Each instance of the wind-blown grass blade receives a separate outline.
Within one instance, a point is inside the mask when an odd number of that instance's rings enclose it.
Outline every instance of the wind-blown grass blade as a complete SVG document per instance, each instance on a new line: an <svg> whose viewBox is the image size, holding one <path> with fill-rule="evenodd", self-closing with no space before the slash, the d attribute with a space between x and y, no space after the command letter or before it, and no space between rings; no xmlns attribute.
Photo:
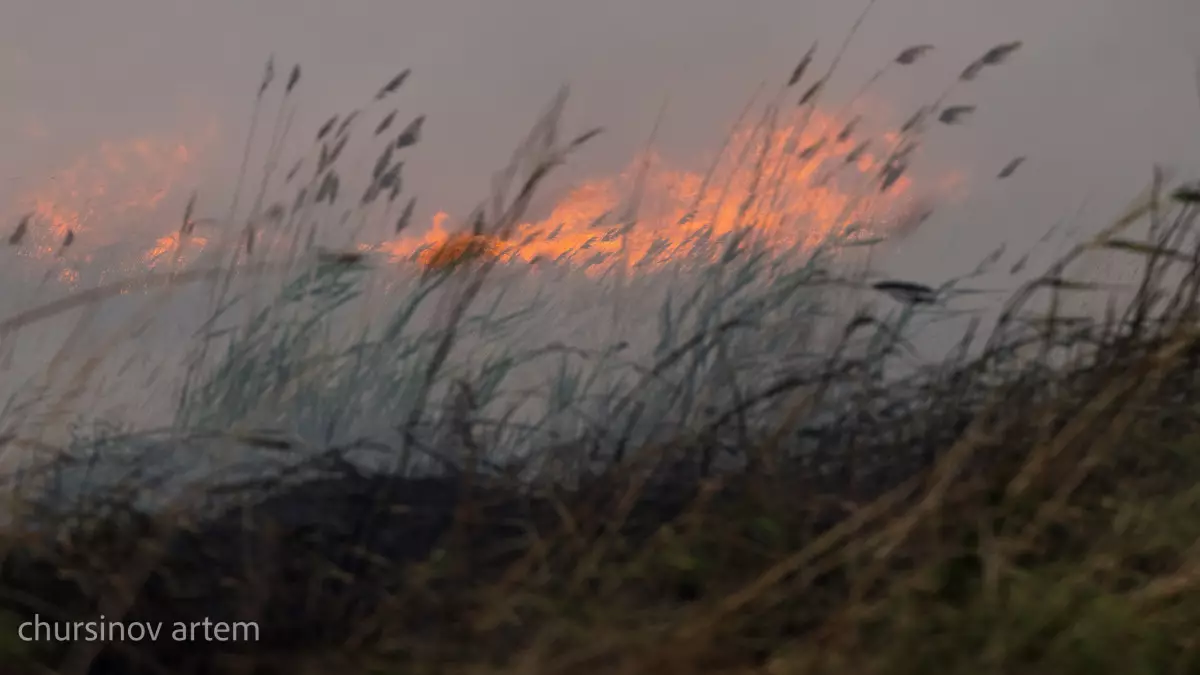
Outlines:
<svg viewBox="0 0 1200 675"><path fill-rule="evenodd" d="M1134 240L1111 238L1098 243L1098 247L1124 251L1152 258L1172 259L1186 264L1194 262L1193 256L1172 248Z"/></svg>
<svg viewBox="0 0 1200 675"><path fill-rule="evenodd" d="M853 164L859 161L870 146L870 139L862 141L846 155L844 162L847 164Z"/></svg>
<svg viewBox="0 0 1200 675"><path fill-rule="evenodd" d="M1001 64L1012 54L1022 47L1023 42L1015 41L998 45L989 50L978 59L967 66L962 72L959 79L963 81L974 81L984 68Z"/></svg>
<svg viewBox="0 0 1200 675"><path fill-rule="evenodd" d="M1178 187L1171 195L1173 200L1186 204L1200 204L1200 186L1194 187L1185 187Z"/></svg>
<svg viewBox="0 0 1200 675"><path fill-rule="evenodd" d="M315 171L318 175L325 172L328 169L337 161L347 145L349 136L340 136L331 150L327 151L324 145L322 148L322 153Z"/></svg>
<svg viewBox="0 0 1200 675"><path fill-rule="evenodd" d="M1015 275L1023 271L1028 264L1031 255L1027 253L1020 257L1011 267L1009 271L1009 275Z"/></svg>
<svg viewBox="0 0 1200 675"><path fill-rule="evenodd" d="M290 183L296 176L298 174L304 163L304 159L300 158L294 163L285 176L285 183Z"/></svg>
<svg viewBox="0 0 1200 675"><path fill-rule="evenodd" d="M937 291L929 286L912 282L893 280L886 280L872 284L872 288L888 295L899 302L907 304L931 304L936 302L938 295Z"/></svg>
<svg viewBox="0 0 1200 675"><path fill-rule="evenodd" d="M278 225L282 222L286 214L286 209L282 202L274 202L263 211L263 220L269 223Z"/></svg>
<svg viewBox="0 0 1200 675"><path fill-rule="evenodd" d="M1027 157L1020 156L1013 159L1007 164L1002 169L998 174L997 178L1002 180L1011 177L1015 172L1025 161Z"/></svg>
<svg viewBox="0 0 1200 675"><path fill-rule="evenodd" d="M317 259L320 264L327 265L350 266L358 265L362 263L366 260L366 254L361 251L332 251L324 249L320 249L317 253Z"/></svg>
<svg viewBox="0 0 1200 675"><path fill-rule="evenodd" d="M265 66L262 80L258 92L258 96L261 97L266 91L274 79L275 74L274 67L274 55L270 55Z"/></svg>
<svg viewBox="0 0 1200 675"><path fill-rule="evenodd" d="M886 193L895 185L906 172L908 168L908 163L902 161L889 164L885 166L881 173L880 193Z"/></svg>
<svg viewBox="0 0 1200 675"><path fill-rule="evenodd" d="M847 122L839 132L836 137L836 142L841 143L847 141L854 132L861 121L861 115L856 115Z"/></svg>
<svg viewBox="0 0 1200 675"><path fill-rule="evenodd" d="M321 125L316 135L316 141L323 141L337 123L339 116L335 114L329 118L326 122Z"/></svg>
<svg viewBox="0 0 1200 675"><path fill-rule="evenodd" d="M800 151L797 157L802 160L806 160L810 159L820 151L826 142L826 138L821 138Z"/></svg>
<svg viewBox="0 0 1200 675"><path fill-rule="evenodd" d="M380 188L387 189L399 189L400 182L400 176L404 163L398 162L390 167L378 177L378 183Z"/></svg>
<svg viewBox="0 0 1200 675"><path fill-rule="evenodd" d="M922 106L911 116L910 116L900 128L900 133L907 133L917 128L925 119L931 111L930 106Z"/></svg>
<svg viewBox="0 0 1200 675"><path fill-rule="evenodd" d="M344 137L344 135L353 123L358 117L361 111L357 110L354 110L347 115L338 126L335 136Z"/></svg>
<svg viewBox="0 0 1200 675"><path fill-rule="evenodd" d="M590 141L605 131L602 127L596 127L574 138L569 145L569 149L576 149Z"/></svg>
<svg viewBox="0 0 1200 675"><path fill-rule="evenodd" d="M420 115L411 121L399 135L394 143L397 150L412 146L419 142L422 128L425 120L425 115Z"/></svg>
<svg viewBox="0 0 1200 675"><path fill-rule="evenodd" d="M803 106L813 101L823 87L824 83L824 79L822 79L813 84L801 97L798 103L799 106Z"/></svg>
<svg viewBox="0 0 1200 675"><path fill-rule="evenodd" d="M28 231L30 222L34 214L31 212L22 216L19 220L14 230L8 239L8 244L11 246L19 245L26 235Z"/></svg>
<svg viewBox="0 0 1200 675"><path fill-rule="evenodd" d="M295 64L291 72L285 90L286 94L290 94L298 83L301 76L301 68L299 64Z"/></svg>
<svg viewBox="0 0 1200 675"><path fill-rule="evenodd" d="M900 53L895 59L895 63L903 65L911 65L934 49L934 45L924 44L908 47Z"/></svg>
<svg viewBox="0 0 1200 675"><path fill-rule="evenodd" d="M393 144L387 144L377 158L372 171L372 179L376 181L386 172L391 165L394 149Z"/></svg>
<svg viewBox="0 0 1200 675"><path fill-rule="evenodd" d="M287 438L282 433L256 432L235 432L230 434L230 438L239 443L252 447L277 451L290 451L295 449L295 442Z"/></svg>
<svg viewBox="0 0 1200 675"><path fill-rule="evenodd" d="M378 136L391 127L392 124L397 114L397 110L392 110L380 121L375 130L374 135Z"/></svg>
<svg viewBox="0 0 1200 675"><path fill-rule="evenodd" d="M411 74L411 69L406 68L396 75L380 89L375 98L376 102L382 99L395 92L401 87Z"/></svg>
<svg viewBox="0 0 1200 675"><path fill-rule="evenodd" d="M332 205L336 200L340 187L340 181L337 174L331 171L326 174L319 187L315 196L315 202L318 203L325 201Z"/></svg>
<svg viewBox="0 0 1200 675"><path fill-rule="evenodd" d="M194 229L195 223L193 219L194 210L198 196L197 191L192 192L185 207L180 227L180 232L185 235L190 235Z"/></svg>
<svg viewBox="0 0 1200 675"><path fill-rule="evenodd" d="M938 118L941 123L948 125L954 125L960 123L976 111L976 106L972 105L957 105L944 108Z"/></svg>
<svg viewBox="0 0 1200 675"><path fill-rule="evenodd" d="M981 57L980 61L986 65L998 65L1004 62L1010 56L1023 46L1023 41L1012 41L1014 42L1004 43L992 48Z"/></svg>
<svg viewBox="0 0 1200 675"><path fill-rule="evenodd" d="M416 197L411 197L406 204L395 225L394 230L394 234L399 234L408 228L411 223L417 201Z"/></svg>
<svg viewBox="0 0 1200 675"><path fill-rule="evenodd" d="M300 188L297 193L292 205L291 213L294 215L300 211L300 209L306 204L308 193L308 188Z"/></svg>
<svg viewBox="0 0 1200 675"><path fill-rule="evenodd" d="M814 41L813 45L811 46L794 69L788 81L786 86L790 88L798 84L811 64L818 46L818 43Z"/></svg>
<svg viewBox="0 0 1200 675"><path fill-rule="evenodd" d="M1051 288L1059 290L1080 291L1090 291L1101 290L1107 288L1112 288L1112 286L1096 282L1088 282L1066 279L1056 276L1045 276L1038 279L1035 283L1036 286Z"/></svg>

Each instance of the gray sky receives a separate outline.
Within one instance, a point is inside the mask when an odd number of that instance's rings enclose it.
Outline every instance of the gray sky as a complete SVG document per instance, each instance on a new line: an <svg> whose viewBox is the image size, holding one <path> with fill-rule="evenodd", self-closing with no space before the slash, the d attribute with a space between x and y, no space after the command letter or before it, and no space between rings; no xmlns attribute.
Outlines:
<svg viewBox="0 0 1200 675"><path fill-rule="evenodd" d="M150 133L195 137L212 121L218 133L204 143L205 182L235 173L262 64L273 51L283 72L296 60L304 67L303 104L295 135L306 140L324 117L359 104L402 66L415 69L403 96L403 116L427 113L426 139L409 164L408 183L426 207L465 213L486 191L489 179L560 84L574 87L569 119L580 129L600 123L612 131L577 160L576 176L611 173L620 170L647 135L664 100L667 120L657 142L668 156L699 169L760 81L780 82L815 38L826 62L863 5L863 0L411 0L5 0L0 30L0 200L40 180L103 141ZM934 223L920 252L901 251L898 260L927 269L969 248L971 257L1009 236L1027 237L1077 208L1090 189L1097 216L1109 212L1148 181L1152 162L1200 164L1200 108L1193 71L1200 53L1200 4L1192 0L880 0L841 67L840 92L854 88L879 65L910 44L929 42L939 48L919 69L900 71L879 91L884 114L899 119L936 94L965 64L996 43L1020 38L1026 49L961 95L981 111L967 126L940 131L927 159L936 169L973 171L968 199ZM1000 189L987 179L1014 154L1030 154L1029 167ZM0 202L0 214L17 208Z"/></svg>

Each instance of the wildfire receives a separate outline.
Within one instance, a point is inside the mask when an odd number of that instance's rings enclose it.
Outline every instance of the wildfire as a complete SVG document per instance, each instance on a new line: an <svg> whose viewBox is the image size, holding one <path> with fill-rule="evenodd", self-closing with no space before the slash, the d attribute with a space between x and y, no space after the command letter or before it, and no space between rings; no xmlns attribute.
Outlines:
<svg viewBox="0 0 1200 675"><path fill-rule="evenodd" d="M878 153L869 150L871 144L856 138L835 139L845 124L819 113L810 119L766 133L746 129L735 134L725 155L710 174L674 169L656 155L638 158L619 177L586 182L574 189L542 220L519 224L504 238L454 234L446 231L447 214L440 211L426 234L390 240L379 247L395 259L415 260L427 266L442 267L462 257L496 256L505 260L532 262L552 260L592 270L602 270L617 264L642 267L689 255L709 259L721 252L714 242L745 227L773 248L809 248L852 225L878 231L881 217L894 213L911 188L911 181L904 176L882 195L873 179L899 138L891 133L875 141ZM621 212L638 191L642 194L634 223Z"/></svg>
<svg viewBox="0 0 1200 675"><path fill-rule="evenodd" d="M36 188L16 197L17 206L25 213L31 213L28 254L40 257L62 254L66 245L79 240L90 250L121 241L131 234L130 229L139 226L159 212L166 198L192 178L197 159L196 148L203 145L203 141L182 142L173 138L146 136L126 140L105 142L57 171ZM215 133L211 126L207 134Z"/></svg>
<svg viewBox="0 0 1200 675"><path fill-rule="evenodd" d="M687 256L709 259L721 253L720 238L746 229L769 247L805 249L854 225L864 233L879 232L885 218L902 211L911 186L908 177L902 177L885 193L879 193L877 177L882 163L900 140L892 133L869 141L847 131L855 126L818 112L767 132L757 127L737 131L710 172L675 169L654 153L638 158L619 176L580 183L542 219L516 224L504 236L460 234L448 229L449 215L439 211L424 234L399 237L374 247L396 260L412 261L426 267L441 268L481 257L532 263L545 259L595 272L620 264L638 269ZM157 216L164 199L192 178L197 144L147 137L106 144L57 173L54 178L22 198L41 225L32 239L36 255L61 253L64 238L85 237L89 248L127 238L131 221ZM195 233L181 237L175 224L141 255L141 264L152 266L185 249L202 250L207 242Z"/></svg>

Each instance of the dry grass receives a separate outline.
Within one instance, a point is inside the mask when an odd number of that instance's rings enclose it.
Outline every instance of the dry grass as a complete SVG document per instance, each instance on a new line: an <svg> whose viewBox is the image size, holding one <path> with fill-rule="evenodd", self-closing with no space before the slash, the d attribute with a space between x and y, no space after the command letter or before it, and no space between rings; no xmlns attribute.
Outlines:
<svg viewBox="0 0 1200 675"><path fill-rule="evenodd" d="M1134 209L1013 293L986 337L970 325L959 348L937 363L914 366L907 358L909 332L955 299L956 282L937 288L843 273L824 253L849 250L853 237L835 239L807 258L772 264L746 233L728 239L692 294L666 296L650 365L620 361L621 344L595 352L563 345L505 354L465 369L452 358L527 315L485 307L507 264L497 255L464 256L508 238L544 177L595 133L561 140L564 91L541 119L459 246L438 253L375 333L352 325L349 349L330 337L365 282L372 256L319 248L314 223L348 194L336 169L352 129L403 88L404 70L359 110L324 124L314 149L283 181L311 175L289 207L263 208L275 154L244 230L232 234L224 263L142 279L165 287L212 280L212 320L189 362L175 421L166 429L103 430L79 438L62 458L17 480L37 492L6 532L0 583L0 644L6 672L109 673L858 673L1200 673L1200 492L1198 389L1200 265L1195 189L1158 180ZM55 620L257 621L262 639L252 642L31 644L15 638L18 624L34 614ZM228 451L258 459L213 487L133 462L123 480L65 498L53 488L78 466L177 453L195 460ZM914 161L927 118L958 124L974 106L940 106L950 91L1013 55L1019 42L988 50L935 102L910 120L870 189L886 192ZM1099 317L1066 316L1061 308L1074 296L1102 291L1069 276L1097 254L1139 258L1140 283ZM401 230L412 218L412 200L395 222L399 152L418 141L421 116L388 143L351 215L382 213ZM550 357L562 364L531 423L510 415L500 385L520 364ZM808 52L763 119L767 128L794 87L813 106L830 74L805 81L815 50ZM0 323L6 333L126 287L117 285L33 309ZM836 312L847 288L852 301L882 290L901 300L899 312ZM8 411L4 445L46 446L37 429ZM759 162L761 182L740 213L753 214L774 196L773 174ZM286 250L281 278L261 274L269 251ZM911 67L931 49L922 44L900 52L894 64ZM569 365L569 354L614 377L603 381ZM365 411L387 421L378 434L362 433ZM294 68L278 108L281 121L300 71ZM256 101L254 121L275 76L270 65ZM397 112L385 110L372 137L389 132ZM271 152L283 146L287 122L276 121ZM431 302L431 324L413 320ZM799 339L800 323L823 325ZM179 236L191 233L191 203Z"/></svg>

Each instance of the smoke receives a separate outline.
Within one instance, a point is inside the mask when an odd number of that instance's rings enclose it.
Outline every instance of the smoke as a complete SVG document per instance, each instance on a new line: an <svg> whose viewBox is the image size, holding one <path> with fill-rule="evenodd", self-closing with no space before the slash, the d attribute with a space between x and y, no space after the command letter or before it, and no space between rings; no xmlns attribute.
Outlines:
<svg viewBox="0 0 1200 675"><path fill-rule="evenodd" d="M211 117L219 119L224 136L212 148L220 159L208 194L220 194L234 172L259 68L269 52L306 67L297 132L307 134L325 114L357 103L400 65L415 69L403 104L429 116L428 141L415 156L411 184L427 206L466 211L487 189L491 174L550 95L564 81L575 87L571 116L582 125L603 124L613 132L589 153L580 175L614 173L642 143L660 106L666 101L666 119L658 141L666 155L697 163L716 145L733 117L762 80L779 81L814 38L834 47L861 9L861 3L764 0L755 3L685 0L612 0L608 2L443 0L400 4L379 1L239 0L114 0L104 3L76 2L67 21L61 8L33 0L12 0L0 31L0 87L7 101L0 120L0 177L28 182L100 142L174 124L182 134ZM982 114L941 146L934 160L991 175L1009 147L1032 151L1030 181L1010 199L1039 206L1017 218L1071 210L1086 188L1146 174L1151 161L1178 163L1196 155L1196 100L1190 82L1197 8L1185 0L1146 0L1140 3L1057 0L997 4L980 0L887 0L873 9L840 68L842 90L851 89L900 48L919 41L937 45L927 67L895 79L880 90L881 113L900 118L982 48L1005 39L1023 39L1028 49L1009 70L980 84L970 95ZM1049 179L1057 186L1051 195L1027 187Z"/></svg>
<svg viewBox="0 0 1200 675"><path fill-rule="evenodd" d="M652 149L672 166L701 173L751 96L778 88L813 42L820 42L815 69L824 69L866 2L770 0L731 3L726 0L432 0L404 3L375 0L112 0L102 3L7 0L0 38L0 217L19 218L23 197L53 186L57 172L116 143L142 138L178 139L198 159L185 176L199 190L199 216L223 214L231 199L263 64L274 53L281 75L300 62L305 70L282 171L308 146L323 121L367 101L401 67L414 72L396 97L399 123L425 115L421 144L406 150L405 192L421 197L415 221L426 225L440 209L461 221L488 191L492 177L560 85L573 85L567 118L578 132L600 124L610 131L576 155L550 195L568 195L569 181L617 177L644 148L661 110L663 120ZM938 93L988 47L1017 39L1025 46L1009 63L956 90L949 104L975 108L959 125L941 127L921 158L921 176L940 195L927 219L922 201L898 219L920 218L920 225L878 264L888 272L933 286L971 267L1002 243L1018 254L1061 219L1078 230L1100 227L1149 180L1154 162L1200 169L1200 112L1194 76L1200 9L1190 0L1020 0L879 0L850 45L827 92L834 111L901 50L919 43L935 46L918 64L888 74L861 104L875 132L895 127ZM168 308L179 325L152 344L146 335L124 344L142 382L156 379L154 359L177 362L205 298L183 294ZM546 310L556 340L588 332L610 312L584 288ZM71 328L66 319L38 327L15 357L32 382ZM172 231L192 191L176 179L155 215ZM92 318L92 330L114 334L136 312L124 298ZM5 317L42 292L36 283L5 300ZM139 387L121 359L110 379L124 391ZM995 180L1016 155L1029 158L1012 177ZM260 134L251 168L259 166L270 133ZM132 399L121 404L145 412L150 401ZM558 326L566 315L588 325ZM75 248L90 244L84 227ZM147 166L156 181L164 171Z"/></svg>

